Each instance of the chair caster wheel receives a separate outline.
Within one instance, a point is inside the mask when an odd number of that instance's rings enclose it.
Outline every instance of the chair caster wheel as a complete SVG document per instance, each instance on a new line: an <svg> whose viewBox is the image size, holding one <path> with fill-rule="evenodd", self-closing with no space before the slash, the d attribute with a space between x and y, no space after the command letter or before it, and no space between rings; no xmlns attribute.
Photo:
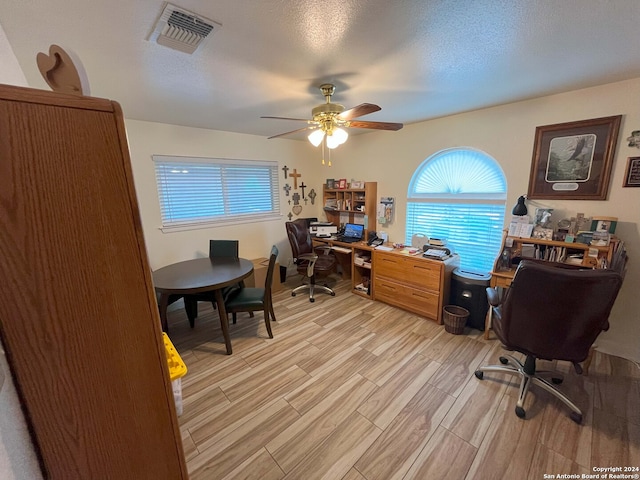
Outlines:
<svg viewBox="0 0 640 480"><path fill-rule="evenodd" d="M314 304L315 300L314 298L310 298L309 300L312 304L313 302Z"/></svg>
<svg viewBox="0 0 640 480"><path fill-rule="evenodd" d="M563 378L553 377L551 379L553 384L558 385L562 384L563 382Z"/></svg>
<svg viewBox="0 0 640 480"><path fill-rule="evenodd" d="M572 411L570 415L571 420L578 424L581 424L583 418L581 414Z"/></svg>
<svg viewBox="0 0 640 480"><path fill-rule="evenodd" d="M292 292L291 295L293 297L297 296L296 295L296 293Z"/></svg>
<svg viewBox="0 0 640 480"><path fill-rule="evenodd" d="M330 296L331 294L331 296L335 296L335 292L331 292Z"/></svg>
<svg viewBox="0 0 640 480"><path fill-rule="evenodd" d="M474 372L475 375L480 381L481 379L482 381L484 372L478 370Z"/></svg>
<svg viewBox="0 0 640 480"><path fill-rule="evenodd" d="M499 361L504 365L507 365L509 361L506 357L501 357L503 356L499 357Z"/></svg>
<svg viewBox="0 0 640 480"><path fill-rule="evenodd" d="M518 417L522 419L524 419L526 415L526 413L524 409L522 407L516 406L515 408L515 412Z"/></svg>

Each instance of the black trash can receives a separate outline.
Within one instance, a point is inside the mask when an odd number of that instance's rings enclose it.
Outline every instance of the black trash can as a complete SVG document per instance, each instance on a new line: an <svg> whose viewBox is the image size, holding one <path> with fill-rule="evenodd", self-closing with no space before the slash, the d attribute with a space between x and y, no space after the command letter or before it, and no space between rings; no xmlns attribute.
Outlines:
<svg viewBox="0 0 640 480"><path fill-rule="evenodd" d="M488 302L486 293L486 289L490 284L490 273L478 273L457 268L452 273L451 281L450 304L462 307L469 311L469 315L466 326L480 330L484 330L485 326L485 319L488 308Z"/></svg>

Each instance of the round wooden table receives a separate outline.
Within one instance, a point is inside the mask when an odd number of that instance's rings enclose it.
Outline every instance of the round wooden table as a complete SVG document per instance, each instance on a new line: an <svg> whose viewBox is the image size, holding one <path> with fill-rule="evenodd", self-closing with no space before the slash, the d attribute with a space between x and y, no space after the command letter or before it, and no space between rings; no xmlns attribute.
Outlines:
<svg viewBox="0 0 640 480"><path fill-rule="evenodd" d="M214 291L221 327L226 346L227 354L232 354L232 349L228 327L228 321L221 289L227 286L238 283L252 274L253 270L253 263L248 259L216 258L212 259L207 257L183 261L160 268L152 273L155 290L160 294L159 304L160 316L163 330L167 331L167 308L170 295L184 295Z"/></svg>

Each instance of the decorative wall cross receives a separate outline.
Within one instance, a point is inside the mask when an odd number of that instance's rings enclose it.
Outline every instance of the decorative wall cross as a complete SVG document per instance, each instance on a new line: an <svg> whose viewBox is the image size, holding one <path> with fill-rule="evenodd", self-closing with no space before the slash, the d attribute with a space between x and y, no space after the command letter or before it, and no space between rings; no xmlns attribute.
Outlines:
<svg viewBox="0 0 640 480"><path fill-rule="evenodd" d="M303 181L300 186L302 192L302 196L303 200L305 198L305 194L304 189L308 186L306 186Z"/></svg>
<svg viewBox="0 0 640 480"><path fill-rule="evenodd" d="M286 196L289 196L289 193L291 189L291 187L287 182L283 188L286 194Z"/></svg>
<svg viewBox="0 0 640 480"><path fill-rule="evenodd" d="M287 179L287 173L289 169L285 164L282 169L284 173L284 179Z"/></svg>
<svg viewBox="0 0 640 480"><path fill-rule="evenodd" d="M314 204L316 195L317 195L314 189L311 189L311 190L308 195L308 196L311 200L311 204L313 205Z"/></svg>
<svg viewBox="0 0 640 480"><path fill-rule="evenodd" d="M293 215L290 211L287 215L287 216L290 222L292 219Z"/></svg>
<svg viewBox="0 0 640 480"><path fill-rule="evenodd" d="M299 193L295 192L292 197L294 204L295 205L299 205L300 196Z"/></svg>
<svg viewBox="0 0 640 480"><path fill-rule="evenodd" d="M302 176L301 175L300 173L297 173L297 169L292 169L294 170L290 173L289 174L290 177L294 179L294 189L298 189L298 186L297 179Z"/></svg>

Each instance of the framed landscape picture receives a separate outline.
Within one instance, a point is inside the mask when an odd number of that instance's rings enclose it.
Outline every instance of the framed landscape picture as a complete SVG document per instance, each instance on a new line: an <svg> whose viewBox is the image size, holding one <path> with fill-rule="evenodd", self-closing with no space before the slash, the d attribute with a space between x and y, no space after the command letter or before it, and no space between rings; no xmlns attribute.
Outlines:
<svg viewBox="0 0 640 480"><path fill-rule="evenodd" d="M605 200L607 195L616 143L621 119L621 115L538 127L536 129L528 192L527 197L531 199L560 199Z"/></svg>

